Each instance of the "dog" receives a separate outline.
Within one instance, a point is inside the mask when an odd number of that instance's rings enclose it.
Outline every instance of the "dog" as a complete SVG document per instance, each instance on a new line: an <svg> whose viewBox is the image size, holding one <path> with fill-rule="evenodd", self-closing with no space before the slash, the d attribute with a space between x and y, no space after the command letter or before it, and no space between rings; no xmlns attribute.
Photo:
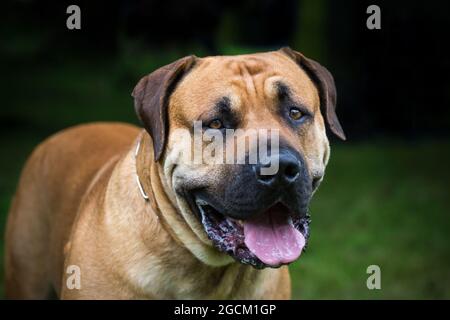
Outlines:
<svg viewBox="0 0 450 320"><path fill-rule="evenodd" d="M345 135L336 115L336 90L332 75L320 64L289 48L283 48L277 51L237 56L185 57L159 69L141 79L133 90L134 106L144 128L118 123L98 123L76 126L53 135L35 149L25 165L11 207L7 223L5 261L7 299L45 299L54 296L61 299L288 299L292 296L288 264L297 259L305 248L309 232L308 203L323 178L330 154L326 128L343 140ZM228 129L266 129L279 131L279 148L268 156L269 160L278 157L277 173L262 175L266 162L235 164L188 163L179 160L181 155L192 152L194 121L201 121L204 130L223 132ZM173 133L179 129L189 134L188 141Z"/></svg>

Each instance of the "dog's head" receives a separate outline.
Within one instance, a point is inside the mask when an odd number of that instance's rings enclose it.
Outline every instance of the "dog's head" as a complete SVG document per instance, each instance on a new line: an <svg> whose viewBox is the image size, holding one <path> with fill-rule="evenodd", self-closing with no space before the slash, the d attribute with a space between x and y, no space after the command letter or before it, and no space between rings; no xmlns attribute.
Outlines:
<svg viewBox="0 0 450 320"><path fill-rule="evenodd" d="M133 91L136 111L153 141L154 159L161 164L167 192L180 210L186 224L205 245L213 246L241 262L258 267L275 267L292 262L300 256L308 237L308 206L312 195L322 180L329 157L329 144L326 134L325 121L333 133L342 139L346 139L335 112L336 92L332 75L319 64L288 48L284 48L279 51L249 55L197 58L191 55L159 69L142 79ZM224 264L225 259L220 261L204 261L213 264Z"/></svg>

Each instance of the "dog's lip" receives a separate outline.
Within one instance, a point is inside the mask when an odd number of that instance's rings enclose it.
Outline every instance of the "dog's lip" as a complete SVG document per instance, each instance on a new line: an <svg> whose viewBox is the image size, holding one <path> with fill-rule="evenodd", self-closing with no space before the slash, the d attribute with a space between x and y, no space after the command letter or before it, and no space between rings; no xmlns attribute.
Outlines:
<svg viewBox="0 0 450 320"><path fill-rule="evenodd" d="M216 248L221 251L228 254L241 263L251 265L257 269L261 269L267 267L273 267L264 263L249 250L244 241L244 221L236 219L224 214L209 202L199 195L192 195L190 202L193 206L208 237ZM302 233L306 240L309 238L309 228L310 218L309 214L300 215L292 211L281 201L277 201L276 204L280 204L288 208L290 213L290 221L294 224L295 228ZM236 234L226 234L225 239L218 234L213 234L217 232L225 232L230 230ZM212 225L215 219L220 219L220 222L215 221L217 225ZM306 245L303 250L306 251Z"/></svg>
<svg viewBox="0 0 450 320"><path fill-rule="evenodd" d="M210 202L198 196L194 196L194 202L199 210L202 207L208 207L212 209L225 218L233 221L242 225L244 224L244 220L238 219L235 218L225 214L219 209ZM278 204L282 205L283 206L287 209L288 209L288 213L291 219L295 217L299 217L300 216L309 218L309 214L300 213L301 209L300 211L295 211L282 201L278 200L273 203L273 204L269 206L265 209L258 213L256 214L261 214L269 208Z"/></svg>
<svg viewBox="0 0 450 320"><path fill-rule="evenodd" d="M248 264L258 269L266 268L266 265L255 256L246 246L244 240L244 234L242 221L225 216L208 202L202 199L196 198L194 201L199 217L205 231L215 247L219 250L229 255L239 262L244 264Z"/></svg>
<svg viewBox="0 0 450 320"><path fill-rule="evenodd" d="M229 216L225 216L223 213L210 203L207 201L200 198L196 198L195 201L196 204L199 208L200 209L203 207L208 207L212 209L225 218L237 223L241 225L243 225L243 221L239 219L235 219L235 218Z"/></svg>

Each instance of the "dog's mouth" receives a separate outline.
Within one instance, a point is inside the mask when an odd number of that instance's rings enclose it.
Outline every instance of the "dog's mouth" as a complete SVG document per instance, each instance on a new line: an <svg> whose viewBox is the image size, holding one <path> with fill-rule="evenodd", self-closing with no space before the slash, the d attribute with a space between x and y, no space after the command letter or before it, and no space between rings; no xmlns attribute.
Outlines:
<svg viewBox="0 0 450 320"><path fill-rule="evenodd" d="M219 250L228 254L241 263L250 265L259 269L266 267L275 268L295 261L305 249L309 234L309 227L310 219L309 215L300 215L292 213L287 206L279 202L254 217L244 220L238 220L224 215L207 202L201 199L193 199L205 231L215 247Z"/></svg>

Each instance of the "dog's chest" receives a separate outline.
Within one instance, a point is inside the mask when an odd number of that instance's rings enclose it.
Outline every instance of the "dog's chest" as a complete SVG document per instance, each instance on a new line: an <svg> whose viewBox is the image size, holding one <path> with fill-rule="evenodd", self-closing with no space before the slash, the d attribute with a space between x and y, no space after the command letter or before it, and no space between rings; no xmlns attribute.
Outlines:
<svg viewBox="0 0 450 320"><path fill-rule="evenodd" d="M150 269L148 265L145 271L135 273L135 281L140 284L143 292L149 297L155 297L159 299L256 299L263 298L272 287L273 277L268 276L268 270L257 270L250 267L235 263L229 266L221 268L216 268L197 264L197 268L193 268L188 264L180 264L176 267L172 268L168 268L167 264L163 265L153 265Z"/></svg>

